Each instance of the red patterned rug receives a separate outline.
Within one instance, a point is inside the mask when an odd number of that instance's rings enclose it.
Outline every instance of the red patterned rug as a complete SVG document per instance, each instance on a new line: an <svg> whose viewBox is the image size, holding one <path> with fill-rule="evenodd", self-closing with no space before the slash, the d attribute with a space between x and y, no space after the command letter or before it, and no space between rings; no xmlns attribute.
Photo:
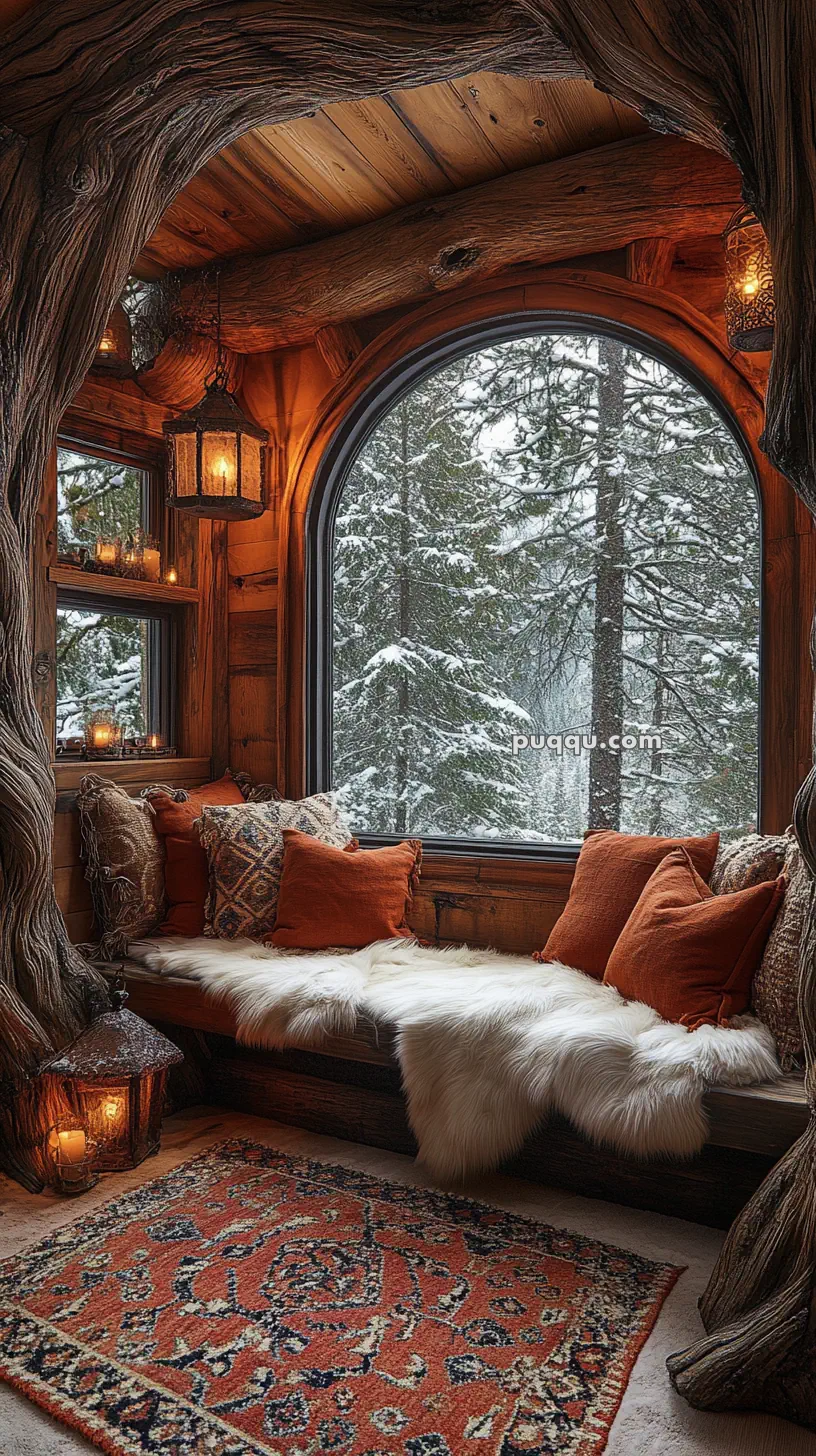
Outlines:
<svg viewBox="0 0 816 1456"><path fill-rule="evenodd" d="M0 1267L0 1376L110 1454L137 1456L313 1456L324 1451L349 1456L530 1456L547 1453L590 1456L602 1450L635 1360L680 1270L456 1196L405 1187L338 1166L302 1161L253 1143L231 1140L76 1221Z"/></svg>

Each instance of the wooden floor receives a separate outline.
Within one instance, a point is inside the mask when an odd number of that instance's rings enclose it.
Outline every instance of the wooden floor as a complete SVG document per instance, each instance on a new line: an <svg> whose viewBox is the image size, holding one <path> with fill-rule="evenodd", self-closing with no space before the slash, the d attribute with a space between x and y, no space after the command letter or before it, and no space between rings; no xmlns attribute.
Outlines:
<svg viewBox="0 0 816 1456"><path fill-rule="evenodd" d="M473 1181L464 1191L491 1204L685 1267L634 1369L604 1456L816 1456L816 1437L774 1417L744 1414L704 1415L692 1410L672 1392L664 1369L667 1355L689 1344L701 1334L697 1305L721 1243L720 1233L674 1219L584 1198L495 1175ZM234 1112L199 1107L166 1119L161 1153L132 1172L104 1175L96 1189L83 1197L81 1214L76 1204L50 1195L35 1197L0 1177L0 1258L6 1258L116 1196L151 1179L227 1136L245 1136L302 1155L344 1164L411 1186L429 1186L422 1170L406 1157L307 1133ZM13 1390L0 1384L0 1451L5 1456L76 1456L95 1448L55 1422Z"/></svg>

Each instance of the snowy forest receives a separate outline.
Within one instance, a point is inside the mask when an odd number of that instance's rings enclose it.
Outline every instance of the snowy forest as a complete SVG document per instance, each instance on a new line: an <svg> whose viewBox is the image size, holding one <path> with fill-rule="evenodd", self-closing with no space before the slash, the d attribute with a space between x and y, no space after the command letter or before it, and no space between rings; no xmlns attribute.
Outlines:
<svg viewBox="0 0 816 1456"><path fill-rule="evenodd" d="M760 533L756 484L730 429L699 390L662 363L609 336L538 333L476 351L420 381L379 421L351 468L339 500L334 543L333 761L335 785L356 829L378 832L570 841L590 826L649 833L744 832L755 825L758 773ZM597 747L578 754L531 748L512 754L513 735L571 732L594 733ZM602 746L614 735L657 735L660 745L614 752Z"/></svg>
<svg viewBox="0 0 816 1456"><path fill-rule="evenodd" d="M96 709L114 709L126 734L147 732L147 706L149 623L134 616L76 608L58 603L56 654L57 676L56 739L81 735L86 717ZM92 554L98 536L125 537L143 522L144 472L132 466L67 449L59 449L57 463L57 517L58 549L60 553L85 545Z"/></svg>

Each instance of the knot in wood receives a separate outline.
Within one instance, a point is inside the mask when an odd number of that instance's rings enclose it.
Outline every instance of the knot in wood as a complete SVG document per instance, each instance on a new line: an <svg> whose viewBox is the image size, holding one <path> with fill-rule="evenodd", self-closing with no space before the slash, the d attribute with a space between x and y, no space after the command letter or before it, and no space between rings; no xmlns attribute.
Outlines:
<svg viewBox="0 0 816 1456"><path fill-rule="evenodd" d="M477 264L482 255L482 248L472 242L468 242L450 247L442 251L436 263L432 264L429 269L430 278L434 281L442 281L452 277L457 278L471 269Z"/></svg>

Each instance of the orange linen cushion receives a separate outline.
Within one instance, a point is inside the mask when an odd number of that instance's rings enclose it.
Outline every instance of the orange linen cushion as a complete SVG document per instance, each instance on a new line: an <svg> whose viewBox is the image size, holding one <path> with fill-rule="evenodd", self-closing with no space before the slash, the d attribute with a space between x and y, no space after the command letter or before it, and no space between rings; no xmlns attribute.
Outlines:
<svg viewBox="0 0 816 1456"><path fill-rule="evenodd" d="M704 1025L723 1024L748 1010L752 980L785 890L782 878L716 896L697 872L686 850L680 849L665 857L646 885L608 961L603 980L629 999L647 1003L667 1021L679 1022L692 1030Z"/></svg>
<svg viewBox="0 0 816 1456"><path fill-rule="evenodd" d="M149 796L154 815L154 826L157 834L163 838L166 852L165 877L168 907L167 916L160 928L161 934L194 937L202 935L204 928L204 909L208 891L208 869L206 855L201 845L196 822L204 806L241 804L245 801L239 787L228 771L221 779L198 788L189 790L185 799L177 802L168 791L154 790Z"/></svg>
<svg viewBox="0 0 816 1456"><path fill-rule="evenodd" d="M601 979L616 942L653 871L667 854L680 848L687 850L698 873L707 881L714 865L719 842L718 833L698 838L670 838L622 834L612 830L592 830L587 834L580 853L566 906L554 927L543 950L535 957L542 961L558 961Z"/></svg>
<svg viewBox="0 0 816 1456"><path fill-rule="evenodd" d="M330 946L362 947L379 940L411 935L406 918L421 863L421 842L413 840L375 850L337 849L297 830L283 829L284 855L275 929L268 943L276 947L323 949Z"/></svg>

